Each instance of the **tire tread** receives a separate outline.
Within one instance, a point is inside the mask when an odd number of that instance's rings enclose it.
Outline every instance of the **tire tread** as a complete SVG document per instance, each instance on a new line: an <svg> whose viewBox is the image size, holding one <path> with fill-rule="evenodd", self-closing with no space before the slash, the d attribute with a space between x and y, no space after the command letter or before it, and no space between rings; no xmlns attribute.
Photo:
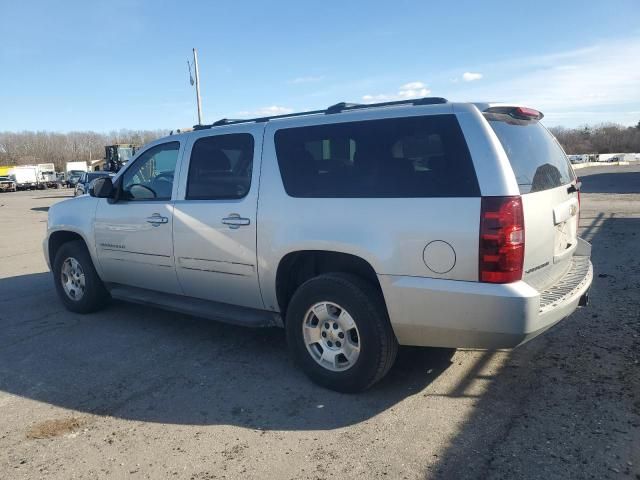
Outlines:
<svg viewBox="0 0 640 480"><path fill-rule="evenodd" d="M90 255L83 241L79 240L73 240L61 245L56 253L52 268L56 289L61 300L67 309L76 313L91 313L99 310L105 307L110 300L110 296L102 281L97 274ZM81 263L85 276L85 281L88 287L85 291L85 295L81 300L76 302L68 298L60 282L60 270L64 257L72 254Z"/></svg>
<svg viewBox="0 0 640 480"><path fill-rule="evenodd" d="M317 282L330 282L336 285L340 290L344 291L368 311L368 318L372 320L372 325L379 340L378 345L379 350L375 356L377 363L376 368L371 370L367 378L363 378L353 385L336 387L325 382L320 382L332 389L347 392L355 392L368 389L384 377L394 364L398 349L398 344L392 329L385 304L381 294L376 287L364 279L355 275L341 272L333 272L320 275L309 280L298 288L289 306L295 305L294 299L299 292L303 295L308 291L314 289ZM290 326L288 330L296 327ZM293 336L288 333L289 338ZM287 317L292 318L288 313Z"/></svg>

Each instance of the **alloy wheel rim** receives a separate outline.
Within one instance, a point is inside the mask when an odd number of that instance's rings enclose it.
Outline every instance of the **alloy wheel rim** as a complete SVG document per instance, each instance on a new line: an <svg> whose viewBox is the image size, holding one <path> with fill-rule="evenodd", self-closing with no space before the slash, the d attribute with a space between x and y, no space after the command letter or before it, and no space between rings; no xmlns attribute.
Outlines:
<svg viewBox="0 0 640 480"><path fill-rule="evenodd" d="M85 276L81 265L75 258L69 257L63 263L61 271L61 283L66 294L71 300L76 301L81 300L85 292Z"/></svg>
<svg viewBox="0 0 640 480"><path fill-rule="evenodd" d="M311 307L305 315L302 327L305 345L312 358L322 367L331 371L343 371L352 367L358 360L361 348L359 331L353 318L346 309L332 302L318 302Z"/></svg>

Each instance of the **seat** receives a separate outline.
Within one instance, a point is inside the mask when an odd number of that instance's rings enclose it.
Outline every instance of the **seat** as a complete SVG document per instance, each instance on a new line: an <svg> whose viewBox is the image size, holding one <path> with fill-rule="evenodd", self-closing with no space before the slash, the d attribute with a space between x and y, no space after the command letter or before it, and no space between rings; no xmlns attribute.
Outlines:
<svg viewBox="0 0 640 480"><path fill-rule="evenodd" d="M210 151L209 155L198 157L202 159L199 167L206 170L210 172L231 172L231 163L229 159L225 153L221 150L217 149Z"/></svg>
<svg viewBox="0 0 640 480"><path fill-rule="evenodd" d="M403 158L398 158L390 156L386 156L384 151L377 151L372 148L363 148L356 151L354 155L354 166L357 178L362 186L363 194L369 194L392 195L396 194L404 189L407 183L412 181L414 174L414 169L411 161Z"/></svg>
<svg viewBox="0 0 640 480"><path fill-rule="evenodd" d="M208 150L199 152L198 155L192 156L195 163L191 165L190 172L190 180L187 194L188 198L196 199L233 197L237 195L238 187L235 181L231 181L232 173L230 160L222 150L216 149Z"/></svg>
<svg viewBox="0 0 640 480"><path fill-rule="evenodd" d="M281 157L288 163L287 167L282 169L286 176L285 183L288 193L298 196L305 196L315 191L318 178L318 171L314 157L310 152L303 148L294 148Z"/></svg>

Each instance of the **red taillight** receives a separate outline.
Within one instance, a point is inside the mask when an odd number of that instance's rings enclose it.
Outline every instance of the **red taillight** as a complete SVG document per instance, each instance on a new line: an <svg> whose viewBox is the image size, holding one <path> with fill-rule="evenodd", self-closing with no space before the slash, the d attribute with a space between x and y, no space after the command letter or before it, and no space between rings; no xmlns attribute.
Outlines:
<svg viewBox="0 0 640 480"><path fill-rule="evenodd" d="M534 109L525 107L518 107L514 109L514 111L515 116L526 118L539 119L543 118L542 117L542 113Z"/></svg>
<svg viewBox="0 0 640 480"><path fill-rule="evenodd" d="M525 243L524 218L521 196L511 197L483 197L481 205L480 237L479 248L479 277L481 282L500 283L508 283L521 280L523 271L523 267Z"/></svg>

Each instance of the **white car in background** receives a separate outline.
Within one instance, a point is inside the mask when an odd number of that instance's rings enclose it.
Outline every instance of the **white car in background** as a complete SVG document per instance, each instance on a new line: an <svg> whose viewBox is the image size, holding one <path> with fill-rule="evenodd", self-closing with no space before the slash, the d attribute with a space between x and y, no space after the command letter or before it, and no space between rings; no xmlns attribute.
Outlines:
<svg viewBox="0 0 640 480"><path fill-rule="evenodd" d="M0 191L3 192L14 192L18 189L17 188L15 181L11 178L6 176L0 176Z"/></svg>

